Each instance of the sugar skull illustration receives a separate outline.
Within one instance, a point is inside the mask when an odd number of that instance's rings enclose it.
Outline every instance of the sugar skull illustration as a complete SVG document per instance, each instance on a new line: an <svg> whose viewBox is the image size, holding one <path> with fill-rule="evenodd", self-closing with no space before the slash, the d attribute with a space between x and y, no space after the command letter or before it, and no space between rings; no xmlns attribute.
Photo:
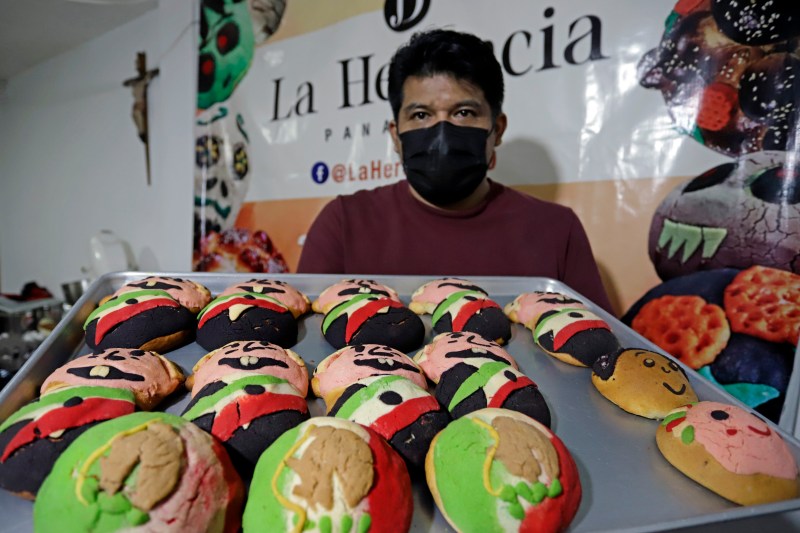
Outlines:
<svg viewBox="0 0 800 533"><path fill-rule="evenodd" d="M800 168L788 152L758 152L743 157L734 162L722 164L679 186L664 199L653 216L649 236L649 254L657 273L664 280L696 271L720 268L745 268L757 264L800 273Z"/></svg>

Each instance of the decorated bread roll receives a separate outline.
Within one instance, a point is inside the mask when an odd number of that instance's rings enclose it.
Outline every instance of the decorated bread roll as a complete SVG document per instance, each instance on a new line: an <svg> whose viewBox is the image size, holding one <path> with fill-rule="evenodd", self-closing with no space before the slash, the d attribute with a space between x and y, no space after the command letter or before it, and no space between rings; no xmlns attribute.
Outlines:
<svg viewBox="0 0 800 533"><path fill-rule="evenodd" d="M373 344L349 346L338 350L321 361L314 371L311 383L314 395L324 398L326 405L333 405L344 390L359 379L375 376L386 375L401 376L409 379L420 387L426 390L426 381L423 373L413 360L401 352L386 346Z"/></svg>
<svg viewBox="0 0 800 533"><path fill-rule="evenodd" d="M736 406L708 401L703 401L674 410L665 417L656 432L656 441L659 449L669 463L693 480L723 497L741 505L755 505L789 499L798 497L798 472L796 462L790 450L779 434L758 417Z"/></svg>
<svg viewBox="0 0 800 533"><path fill-rule="evenodd" d="M409 530L413 509L410 479L404 463L398 454L374 431L351 421L329 417L315 417L284 433L261 457L255 469L243 518L244 533L261 532L267 528L272 532L316 531L383 532L405 532Z"/></svg>
<svg viewBox="0 0 800 533"><path fill-rule="evenodd" d="M77 386L59 389L32 401L15 412L0 425L0 487L26 498L33 499L56 460L67 447L82 433L99 422L135 412L136 406L133 394L130 390L88 386Z"/></svg>
<svg viewBox="0 0 800 533"><path fill-rule="evenodd" d="M360 379L345 389L334 405L328 411L328 415L347 419L371 428L388 441L391 446L413 467L421 468L433 437L448 424L451 418L432 395L407 378L399 376L374 376Z"/></svg>
<svg viewBox="0 0 800 533"><path fill-rule="evenodd" d="M338 304L330 309L323 319L321 329L326 340L336 349L347 345L364 344L380 344L392 347L404 352L408 352L419 348L424 339L425 328L420 318L401 303L393 299L372 294L358 294Z"/></svg>
<svg viewBox="0 0 800 533"><path fill-rule="evenodd" d="M38 532L62 532L114 531L138 527L150 531L202 531L235 532L239 528L244 490L240 479L231 465L225 450L209 435L193 424L179 417L164 413L135 413L101 423L82 434L59 458L39 491L33 510L34 529Z"/></svg>
<svg viewBox="0 0 800 533"><path fill-rule="evenodd" d="M581 499L581 486L576 464L560 439L540 423L519 413L502 409L482 409L453 422L436 436L426 457L427 482L437 506L452 527L459 532L500 532L517 531L556 532L565 530L577 512Z"/></svg>
<svg viewBox="0 0 800 533"><path fill-rule="evenodd" d="M593 365L592 382L600 393L619 407L633 414L654 419L664 418L670 411L687 404L697 402L697 397L683 369L677 363L662 355L646 349L621 349L611 354L602 355Z"/></svg>
<svg viewBox="0 0 800 533"><path fill-rule="evenodd" d="M230 383L230 378L258 374L275 376L287 381L296 388L303 397L307 396L309 377L305 363L299 355L291 350L263 341L235 341L227 344L203 356L194 366L193 373L187 380L187 387L191 389L193 397L207 385L215 381L226 380Z"/></svg>
<svg viewBox="0 0 800 533"><path fill-rule="evenodd" d="M284 432L309 418L308 406L304 395L283 378L253 373L248 374L229 374L217 381L212 381L194 393L182 416L215 437L224 444L238 470L245 478L249 476L261 453Z"/></svg>
<svg viewBox="0 0 800 533"><path fill-rule="evenodd" d="M497 343L485 339L478 334L467 332L450 332L437 335L434 339L414 356L414 360L433 383L438 383L442 373L463 361L473 361L477 362L492 361L504 362L517 369L517 363L509 353Z"/></svg>
<svg viewBox="0 0 800 533"><path fill-rule="evenodd" d="M534 291L530 292L522 293L504 307L504 312L513 322L521 324L529 329L533 329L540 316L544 313L553 310L561 309L567 307L582 309L587 308L584 304L578 300L564 294L555 292Z"/></svg>
<svg viewBox="0 0 800 533"><path fill-rule="evenodd" d="M96 352L111 348L132 348L164 352L174 349L194 340L195 328L194 314L165 291L156 289L140 289L122 293L104 302L88 316L84 324L86 344Z"/></svg>
<svg viewBox="0 0 800 533"><path fill-rule="evenodd" d="M510 409L526 414L549 427L551 420L550 412L546 402L535 383L521 372L504 362L490 361L472 361L460 362L443 373L435 390L435 397L450 413L453 418L459 418L474 411L488 407Z"/></svg>
<svg viewBox="0 0 800 533"><path fill-rule="evenodd" d="M378 283L374 280L362 279L346 279L328 287L312 303L312 308L314 312L325 314L329 312L333 307L357 295L370 294L402 303L396 291L388 286Z"/></svg>
<svg viewBox="0 0 800 533"><path fill-rule="evenodd" d="M265 294L273 297L279 301L288 308L296 318L306 313L310 310L310 302L307 296L286 282L278 280L257 279L253 279L246 282L234 284L223 291L219 296L225 296L237 293L249 293Z"/></svg>
<svg viewBox="0 0 800 533"><path fill-rule="evenodd" d="M249 292L240 292L217 297L198 314L197 333L197 343L207 350L214 350L231 342L253 340L265 341L284 347L290 347L297 343L297 321L289 308L272 296Z"/></svg>
<svg viewBox="0 0 800 533"><path fill-rule="evenodd" d="M489 298L484 293L471 290L464 290L451 293L434 309L431 320L433 330L438 333L451 332L474 332L501 345L506 343L511 337L510 321L498 304Z"/></svg>
<svg viewBox="0 0 800 533"><path fill-rule="evenodd" d="M594 313L586 309L568 307L546 312L540 317L533 330L533 337L536 344L547 353L564 362L576 366L591 367L601 355L612 353L620 348L619 342L608 324Z"/></svg>
<svg viewBox="0 0 800 533"><path fill-rule="evenodd" d="M127 293L143 290L162 290L166 292L183 306L187 308L195 315L207 305L212 300L210 291L204 286L194 281L180 278L156 276L149 276L143 279L134 281L127 283L113 294L111 298Z"/></svg>
<svg viewBox="0 0 800 533"><path fill-rule="evenodd" d="M71 386L102 386L130 390L134 395L138 406L144 410L150 410L178 388L185 380L180 368L168 359L152 351L124 349L110 349L98 354L85 355L68 362L57 369L45 380L40 389L42 395L59 388Z"/></svg>
<svg viewBox="0 0 800 533"><path fill-rule="evenodd" d="M419 287L412 295L409 308L417 314L429 314L433 313L436 307L449 296L455 292L468 291L478 292L488 296L488 294L482 288L467 280L449 277L451 278L442 278L430 281Z"/></svg>

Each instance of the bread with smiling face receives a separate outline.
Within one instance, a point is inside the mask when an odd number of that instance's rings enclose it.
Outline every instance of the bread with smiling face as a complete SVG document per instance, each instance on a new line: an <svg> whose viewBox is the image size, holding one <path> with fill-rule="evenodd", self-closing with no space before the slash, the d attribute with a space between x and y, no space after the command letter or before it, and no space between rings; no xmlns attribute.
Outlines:
<svg viewBox="0 0 800 533"><path fill-rule="evenodd" d="M648 418L660 419L674 409L697 401L697 397L684 371L677 363L663 355L648 350L636 348L632 349L621 349L614 353L601 356L593 365L592 382L599 392L613 403L628 412Z"/></svg>

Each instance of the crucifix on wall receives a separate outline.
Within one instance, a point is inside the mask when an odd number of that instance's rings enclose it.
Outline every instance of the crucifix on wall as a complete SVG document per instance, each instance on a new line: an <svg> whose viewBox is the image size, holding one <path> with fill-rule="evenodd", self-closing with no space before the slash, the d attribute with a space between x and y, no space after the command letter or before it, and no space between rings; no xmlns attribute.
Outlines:
<svg viewBox="0 0 800 533"><path fill-rule="evenodd" d="M136 62L137 77L128 79L123 82L123 86L132 88L134 103L132 109L132 117L137 129L139 137L144 144L145 149L147 184L151 185L150 155L149 151L148 130L148 118L147 91L150 81L158 75L159 69L155 69L147 70L146 59L146 52L137 52Z"/></svg>

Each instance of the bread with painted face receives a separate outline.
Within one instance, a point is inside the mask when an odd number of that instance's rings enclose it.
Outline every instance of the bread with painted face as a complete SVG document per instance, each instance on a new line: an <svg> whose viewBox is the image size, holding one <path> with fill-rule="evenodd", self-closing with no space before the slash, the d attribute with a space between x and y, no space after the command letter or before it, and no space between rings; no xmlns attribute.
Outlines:
<svg viewBox="0 0 800 533"><path fill-rule="evenodd" d="M288 283L280 280L258 279L251 279L249 281L235 284L225 289L219 296L225 296L237 293L248 293L265 294L273 297L287 307L292 313L297 318L306 313L310 310L310 302L307 296Z"/></svg>
<svg viewBox="0 0 800 533"><path fill-rule="evenodd" d="M774 428L753 414L736 406L710 401L703 401L672 410L659 425L656 435L657 446L667 461L692 480L727 499L741 505L756 505L795 498L799 496L797 464L789 448Z"/></svg>
<svg viewBox="0 0 800 533"><path fill-rule="evenodd" d="M345 279L326 288L312 303L312 310L317 313L327 314L332 308L353 297L358 295L371 294L382 298L386 298L399 303L403 303L395 290L387 286L368 279Z"/></svg>
<svg viewBox="0 0 800 533"><path fill-rule="evenodd" d="M328 415L350 420L371 428L384 438L406 461L409 467L422 468L427 451L434 436L448 424L451 419L447 412L430 393L405 377L388 375L380 375L359 379L345 389L334 405L328 407Z"/></svg>
<svg viewBox="0 0 800 533"><path fill-rule="evenodd" d="M409 306L412 311L418 314L429 314L433 313L437 306L449 296L455 292L468 291L478 292L488 296L486 291L472 282L464 279L451 277L437 279L427 282L413 292Z"/></svg>
<svg viewBox="0 0 800 533"><path fill-rule="evenodd" d="M244 491L242 483L222 446L195 425L179 417L164 413L135 413L101 423L82 434L59 458L40 489L33 510L34 530L38 532L63 532L114 531L135 528L152 531L186 531L235 532L239 529Z"/></svg>
<svg viewBox="0 0 800 533"><path fill-rule="evenodd" d="M96 386L73 386L59 389L35 399L16 411L0 425L0 487L28 499L34 499L42 483L58 458L69 445L86 430L102 421L133 413L136 409L134 395L130 390Z"/></svg>
<svg viewBox="0 0 800 533"><path fill-rule="evenodd" d="M409 530L413 511L413 502L410 479L402 458L375 431L351 421L332 417L315 417L285 433L263 453L256 467L243 517L244 533L264 531L267 524L270 531L336 531L405 532Z"/></svg>
<svg viewBox="0 0 800 533"><path fill-rule="evenodd" d="M287 381L298 390L303 397L307 396L309 379L307 368L302 358L294 351L263 341L233 341L201 357L193 368L193 372L186 381L187 388L192 389L192 397L212 382L257 374L274 376Z"/></svg>
<svg viewBox="0 0 800 533"><path fill-rule="evenodd" d="M620 348L619 342L607 322L588 309L572 307L565 307L559 309L548 311L541 315L532 331L535 344L543 350L557 359L574 366L591 367L597 359L603 355L612 353Z"/></svg>
<svg viewBox="0 0 800 533"><path fill-rule="evenodd" d="M434 439L426 458L426 472L427 482L437 506L451 526L458 531L533 531L546 533L566 530L577 511L583 494L577 468L568 450L557 436L538 422L520 413L503 409L482 409L452 422Z"/></svg>
<svg viewBox="0 0 800 533"><path fill-rule="evenodd" d="M139 280L128 282L105 300L113 298L123 294L143 290L163 290L182 305L188 309L195 315L212 300L209 289L197 282L188 279L158 276L149 276Z"/></svg>
<svg viewBox="0 0 800 533"><path fill-rule="evenodd" d="M536 383L527 376L504 361L495 361L483 359L466 359L442 373L434 393L437 400L448 410L452 417L456 419L483 408L502 408L521 412L535 419L544 425L549 427L551 420L549 408Z"/></svg>
<svg viewBox="0 0 800 533"><path fill-rule="evenodd" d="M207 350L211 351L231 342L252 340L269 342L284 347L290 347L297 343L298 324L291 310L272 295L251 292L235 292L223 296L219 296L206 306L197 317L197 343Z"/></svg>
<svg viewBox="0 0 800 533"><path fill-rule="evenodd" d="M368 344L381 344L406 352L419 348L425 337L425 328L421 319L401 303L390 298L367 293L355 295L331 308L326 314L322 322L321 329L324 337L332 347L339 349L347 345Z"/></svg>
<svg viewBox="0 0 800 533"><path fill-rule="evenodd" d="M311 382L312 388L315 395L324 399L326 405L333 406L346 388L358 380L369 377L386 375L399 376L409 379L423 389L427 388L426 379L421 370L412 359L401 352L388 346L373 344L348 346L336 351L321 361L315 368Z"/></svg>
<svg viewBox="0 0 800 533"><path fill-rule="evenodd" d="M602 355L593 365L592 382L598 391L610 401L626 411L646 418L661 419L673 410L687 404L697 402L698 399L684 371L676 362L661 354L644 349L630 348L619 350L611 354Z"/></svg>
<svg viewBox="0 0 800 533"><path fill-rule="evenodd" d="M436 333L453 332L471 332L476 333L487 339L503 345L511 338L511 323L499 305L482 292L471 290L459 290L451 293L434 308L431 319L432 328Z"/></svg>
<svg viewBox="0 0 800 533"><path fill-rule="evenodd" d="M194 340L196 322L193 313L172 297L168 292L158 289L138 289L124 292L105 301L88 316L84 324L86 344L96 353L111 348L132 348L165 352L177 348Z"/></svg>
<svg viewBox="0 0 800 533"><path fill-rule="evenodd" d="M72 360L55 370L43 383L40 390L42 395L64 387L75 386L99 386L130 390L134 395L138 406L144 410L151 410L166 397L177 389L184 381L183 373L173 362L155 352L150 351L126 349L110 349L97 354L85 355Z"/></svg>
<svg viewBox="0 0 800 533"><path fill-rule="evenodd" d="M475 333L465 332L450 332L439 334L428 344L414 356L414 360L420 367L431 382L438 383L442 374L459 363L465 361L493 361L504 362L516 369L518 368L516 361L505 349L495 342L487 340Z"/></svg>
<svg viewBox="0 0 800 533"><path fill-rule="evenodd" d="M228 374L218 380L212 381L195 391L182 416L218 439L224 445L237 469L245 480L249 478L256 463L266 448L285 432L309 418L308 406L304 396L288 381L278 377L252 372L248 374Z"/></svg>

